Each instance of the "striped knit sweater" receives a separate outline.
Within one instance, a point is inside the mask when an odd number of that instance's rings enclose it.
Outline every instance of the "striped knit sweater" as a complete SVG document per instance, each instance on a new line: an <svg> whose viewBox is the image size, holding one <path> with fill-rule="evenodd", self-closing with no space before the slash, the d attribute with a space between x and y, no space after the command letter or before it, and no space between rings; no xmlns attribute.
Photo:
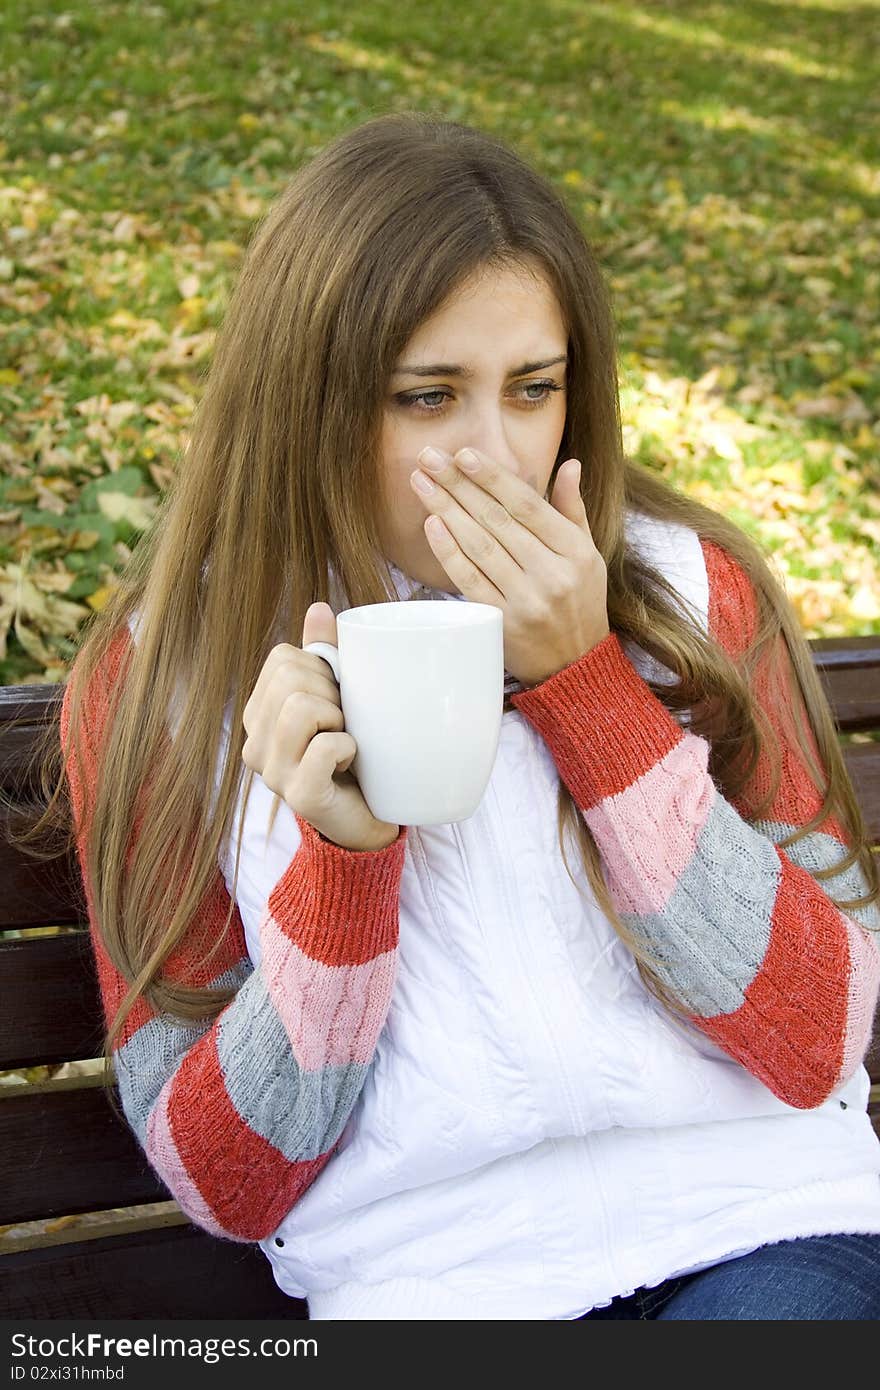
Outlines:
<svg viewBox="0 0 880 1390"><path fill-rule="evenodd" d="M613 632L572 664L512 701L539 732L598 843L615 907L665 965L661 976L697 1027L788 1105L815 1108L859 1067L869 1046L880 981L880 917L875 906L844 914L828 897L859 897L867 886L858 865L820 885L811 873L841 860L847 840L833 818L785 852L775 843L806 822L821 805L792 744L783 742L783 777L767 820L749 820L767 778L764 761L737 805L723 798L707 771L709 744L677 723L639 675ZM399 896L408 829L381 852L351 852L325 840L298 814L302 842L269 896L260 926L262 956L256 970L250 960L237 906L219 953L206 973L194 964L222 929L230 902L220 867L185 940L167 960L167 974L191 985L234 985L236 995L213 1022L173 1023L139 999L118 1041L113 1058L124 1111L154 1170L192 1221L217 1236L253 1243L269 1236L331 1157L365 1080L388 1010L395 979ZM737 562L706 540L710 632L734 657L746 649L755 629L757 601ZM128 988L103 949L94 914L84 851L84 792L70 764L71 799L100 987L108 1025ZM90 786L97 773L95 750L110 688L131 636L124 628L90 694L84 737ZM760 676L756 694L784 740ZM66 691L59 726L67 749L69 709Z"/></svg>

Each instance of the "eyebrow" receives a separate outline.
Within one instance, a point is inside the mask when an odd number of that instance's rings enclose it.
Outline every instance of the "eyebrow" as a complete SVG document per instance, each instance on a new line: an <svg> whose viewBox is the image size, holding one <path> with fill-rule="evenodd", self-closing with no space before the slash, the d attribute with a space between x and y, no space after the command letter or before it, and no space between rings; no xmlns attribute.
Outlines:
<svg viewBox="0 0 880 1390"><path fill-rule="evenodd" d="M437 375L470 379L475 375L473 370L463 365L443 363L421 365L402 365L395 368L394 375L407 374L418 376L433 376ZM523 375L567 361L567 353L550 359L524 363L510 371L509 376Z"/></svg>

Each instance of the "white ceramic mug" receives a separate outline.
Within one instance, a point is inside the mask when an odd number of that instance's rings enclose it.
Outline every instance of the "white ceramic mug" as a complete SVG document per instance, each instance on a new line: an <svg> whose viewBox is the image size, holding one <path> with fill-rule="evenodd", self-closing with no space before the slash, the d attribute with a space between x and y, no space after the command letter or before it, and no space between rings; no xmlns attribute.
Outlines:
<svg viewBox="0 0 880 1390"><path fill-rule="evenodd" d="M345 728L358 745L351 769L375 818L404 826L445 824L466 819L476 810L488 783L497 752L503 709L504 687L503 614L496 606L461 600L401 601L352 607L337 614L338 647L315 641L302 648L326 659L339 686Z"/></svg>

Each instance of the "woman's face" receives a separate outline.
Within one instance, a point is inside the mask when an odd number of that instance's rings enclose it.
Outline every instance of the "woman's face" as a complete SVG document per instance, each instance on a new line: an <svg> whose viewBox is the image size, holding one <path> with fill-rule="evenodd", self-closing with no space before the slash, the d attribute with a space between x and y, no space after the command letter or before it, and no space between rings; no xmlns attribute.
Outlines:
<svg viewBox="0 0 880 1390"><path fill-rule="evenodd" d="M431 550L422 526L429 514L409 482L420 451L430 444L452 455L465 446L474 447L545 495L562 440L566 414L566 370L567 334L560 307L547 281L530 277L523 269L481 271L416 330L397 362L382 415L381 458L383 497L381 545L384 555L409 576L429 586L453 593L459 591Z"/></svg>

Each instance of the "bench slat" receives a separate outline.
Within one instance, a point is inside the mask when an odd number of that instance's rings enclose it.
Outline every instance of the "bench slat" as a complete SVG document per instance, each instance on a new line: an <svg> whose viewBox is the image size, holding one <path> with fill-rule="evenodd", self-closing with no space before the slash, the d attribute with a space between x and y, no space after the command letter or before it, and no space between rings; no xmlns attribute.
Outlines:
<svg viewBox="0 0 880 1390"><path fill-rule="evenodd" d="M0 942L0 1070L102 1057L104 1022L88 930L51 937L38 937Z"/></svg>
<svg viewBox="0 0 880 1390"><path fill-rule="evenodd" d="M28 1088L9 1088L0 1098L0 1152L3 1156L4 1177L0 1197L3 1224L14 1224L61 1215L95 1211L167 1200L173 1197L150 1167L132 1131L116 1117L101 1086L92 1086L59 1091L30 1093Z"/></svg>
<svg viewBox="0 0 880 1390"><path fill-rule="evenodd" d="M2 1220L8 1224L167 1199L170 1195L148 1164L131 1131L114 1116L102 1086L72 1084L71 1089L60 1091L8 1090L0 1098L0 1152L4 1153L6 1174L2 1195ZM74 936L5 943L0 948L0 980L23 979L22 973L36 948L41 966L33 973L49 987L30 982L30 989L12 990L9 997L24 1005L24 1024L39 1031L39 1019L27 1016L27 998L42 1001L51 1017L56 1018L57 990L78 1002L80 1031L87 1043L60 1051L66 1055L99 1056L96 1034L90 1031L81 991L77 998L74 980L92 979L87 932ZM880 1027L865 1061L873 1083L880 1084ZM16 1046L16 1018L3 1014L0 1032L11 1049ZM880 1137L880 1096L873 1097L868 1110ZM6 960L19 956L13 971L6 969ZM76 1025L70 1008L71 1040L75 1037ZM92 997L97 1017L97 994L92 986ZM69 1009L61 1007L61 1019Z"/></svg>
<svg viewBox="0 0 880 1390"><path fill-rule="evenodd" d="M857 637L811 639L808 645L842 732L880 728L880 634ZM64 690L63 683L0 687L0 786L8 788L29 780L25 776L36 739L49 721L56 718ZM27 720L11 731L2 726Z"/></svg>
<svg viewBox="0 0 880 1390"><path fill-rule="evenodd" d="M848 744L843 746L844 761L858 802L867 827L869 840L872 845L880 845L880 743Z"/></svg>
<svg viewBox="0 0 880 1390"><path fill-rule="evenodd" d="M880 729L880 634L873 635L810 639L808 646L840 732L847 733Z"/></svg>
<svg viewBox="0 0 880 1390"><path fill-rule="evenodd" d="M858 667L863 668L880 667L880 634L869 634L858 636L842 636L810 639L808 644L816 664L828 670Z"/></svg>
<svg viewBox="0 0 880 1390"><path fill-rule="evenodd" d="M0 1070L88 1059L103 1056L103 1011L95 979L88 931L61 936L0 942ZM880 1013L873 1044L865 1061L873 1081L880 1084Z"/></svg>
<svg viewBox="0 0 880 1390"><path fill-rule="evenodd" d="M880 668L852 668L844 667L825 669L818 667L819 675L839 728L844 733L876 729L880 723Z"/></svg>
<svg viewBox="0 0 880 1390"><path fill-rule="evenodd" d="M76 925L83 915L76 904L80 892L78 863L74 852L43 862L28 856L11 844L7 833L8 815L0 808L0 882L3 886L3 896L0 905L0 930L15 930L45 926Z"/></svg>
<svg viewBox="0 0 880 1390"><path fill-rule="evenodd" d="M54 925L77 925L82 919L77 909L75 895L79 890L78 866L75 854L44 864L28 859L11 846L4 832L7 820L0 809L0 880L5 888L0 906L0 930L21 929ZM865 819L871 843L880 845L880 743L843 744L843 756Z"/></svg>
<svg viewBox="0 0 880 1390"><path fill-rule="evenodd" d="M134 1319L308 1319L306 1301L287 1296L276 1285L269 1262L257 1245L217 1239L189 1224L0 1255L0 1303L4 1317L19 1320L63 1318Z"/></svg>

